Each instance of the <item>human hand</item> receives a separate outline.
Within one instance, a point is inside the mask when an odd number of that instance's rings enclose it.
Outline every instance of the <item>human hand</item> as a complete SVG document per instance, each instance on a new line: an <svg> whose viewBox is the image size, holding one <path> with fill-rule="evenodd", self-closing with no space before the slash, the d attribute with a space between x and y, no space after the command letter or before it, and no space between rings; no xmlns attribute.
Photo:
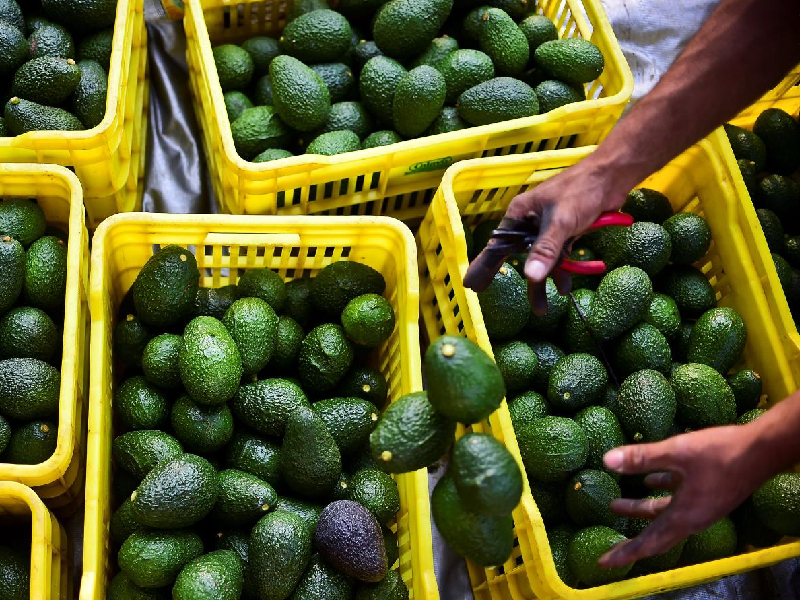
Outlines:
<svg viewBox="0 0 800 600"><path fill-rule="evenodd" d="M769 461L763 452L757 450L758 429L750 426L727 426L707 429L673 437L657 443L624 446L610 451L603 457L606 468L622 474L650 474L645 477L645 484L652 488L672 491L672 496L654 499L618 499L611 503L612 510L618 514L636 518L652 519L652 523L638 536L615 546L599 560L599 566L606 568L620 567L644 558L664 553L683 539L708 527L728 514L746 499L764 480L773 475Z"/></svg>

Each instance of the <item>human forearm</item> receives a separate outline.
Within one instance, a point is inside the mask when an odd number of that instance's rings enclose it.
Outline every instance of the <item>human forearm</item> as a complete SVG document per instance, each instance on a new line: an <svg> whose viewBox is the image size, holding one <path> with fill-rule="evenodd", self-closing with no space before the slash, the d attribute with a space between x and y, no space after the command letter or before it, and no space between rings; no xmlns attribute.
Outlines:
<svg viewBox="0 0 800 600"><path fill-rule="evenodd" d="M742 428L745 437L753 452L758 455L763 478L767 478L786 470L800 462L800 435L798 435L798 426L800 426L800 390L778 404L754 421Z"/></svg>
<svg viewBox="0 0 800 600"><path fill-rule="evenodd" d="M800 62L800 3L796 0L724 0L713 13L654 89L638 103L610 134L588 161L592 167L612 174L617 193L608 195L611 208L618 208L621 193L626 192L689 146L732 117L779 81L792 66Z"/></svg>

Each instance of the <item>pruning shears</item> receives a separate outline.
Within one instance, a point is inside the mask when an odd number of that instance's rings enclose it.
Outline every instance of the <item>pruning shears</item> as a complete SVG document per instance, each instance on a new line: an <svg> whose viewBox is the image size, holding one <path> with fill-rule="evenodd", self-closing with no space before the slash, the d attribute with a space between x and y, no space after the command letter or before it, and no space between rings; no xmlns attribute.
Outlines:
<svg viewBox="0 0 800 600"><path fill-rule="evenodd" d="M519 253L527 253L536 241L541 230L542 220L537 214L520 219L506 217L502 219L486 247L472 262L464 279L465 286L479 293L487 288L508 256ZM572 274L587 275L603 274L606 270L606 265L602 260L586 261L578 261L569 258L569 249L576 238L570 238L561 249L561 259L556 268ZM625 213L608 211L601 213L586 232L607 226L630 226L633 222L633 217Z"/></svg>

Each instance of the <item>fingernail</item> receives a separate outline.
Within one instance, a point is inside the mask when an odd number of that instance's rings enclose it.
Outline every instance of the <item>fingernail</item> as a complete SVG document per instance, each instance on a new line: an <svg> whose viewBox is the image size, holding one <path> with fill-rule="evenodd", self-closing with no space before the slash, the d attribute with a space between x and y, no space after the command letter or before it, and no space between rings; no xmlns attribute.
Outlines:
<svg viewBox="0 0 800 600"><path fill-rule="evenodd" d="M623 459L624 455L622 451L616 449L608 452L604 455L603 459L604 463L607 468L615 471L621 469L623 463Z"/></svg>
<svg viewBox="0 0 800 600"><path fill-rule="evenodd" d="M547 273L547 268L540 260L534 260L533 261L527 262L525 266L525 273L528 278L535 281L543 281Z"/></svg>

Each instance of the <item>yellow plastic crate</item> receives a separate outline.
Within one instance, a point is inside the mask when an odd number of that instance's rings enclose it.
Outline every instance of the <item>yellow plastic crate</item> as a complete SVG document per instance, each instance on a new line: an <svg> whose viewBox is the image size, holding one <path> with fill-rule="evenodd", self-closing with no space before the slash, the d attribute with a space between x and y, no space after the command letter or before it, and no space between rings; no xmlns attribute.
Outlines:
<svg viewBox="0 0 800 600"><path fill-rule="evenodd" d="M32 489L16 482L0 481L0 524L13 526L22 525L30 528L31 543L30 570L30 598L40 600L72 599L72 589L71 574L67 559L69 550L65 530Z"/></svg>
<svg viewBox="0 0 800 600"><path fill-rule="evenodd" d="M755 215L751 205L738 201L728 165L716 148L725 140L720 129L641 184L665 193L676 211L687 211L704 216L711 228L713 241L707 256L697 265L707 275L721 305L737 308L749 329L743 362L761 373L765 392L773 400L779 400L796 390L788 358L780 343L781 333L768 308L775 300L771 287L761 287L770 276L765 267L763 236L751 226ZM421 281L421 309L429 340L445 333L467 335L488 352L492 352L476 294L462 285L468 263L461 219L470 224L502 216L513 197L586 157L592 148L545 152L534 155L466 161L448 169L418 234ZM534 598L605 599L638 597L706 582L724 576L770 565L800 554L800 543L796 542L710 562L582 590L567 587L557 575L541 517L527 490L518 511L513 515L520 551L501 569L483 569L468 564L476 599ZM491 430L496 436L498 423L510 451L518 457L519 452L505 404L495 415Z"/></svg>
<svg viewBox="0 0 800 600"><path fill-rule="evenodd" d="M111 511L111 466L112 414L110 405L113 383L112 333L116 308L155 248L169 244L181 244L196 255L204 287L218 287L235 282L244 270L269 267L288 279L316 273L323 267L339 260L354 260L366 263L383 274L387 283L386 296L396 312L398 325L390 339L378 349L375 365L386 376L392 402L401 395L422 389L418 323L419 307L418 284L414 243L410 231L400 222L383 217L341 218L319 217L254 217L201 215L167 215L136 213L111 217L98 228L93 239L91 286L92 329L91 349L92 365L90 397L83 568L81 599L104 599L111 565L108 554ZM400 572L414 600L435 600L439 598L433 567L427 473L425 469L397 476L402 505L396 523L400 553Z"/></svg>
<svg viewBox="0 0 800 600"><path fill-rule="evenodd" d="M186 2L187 59L196 114L202 126L204 146L215 191L221 210L235 214L266 214L389 215L406 221L421 220L447 166L464 159L595 144L607 135L618 120L633 91L633 78L599 0L538 0L536 9L556 22L561 37L581 37L592 40L605 55L605 72L587 88L587 101L568 105L543 115L518 119L331 157L305 155L262 164L247 162L236 154L212 53L212 45L240 42L253 35L279 35L293 1L259 0L190 0Z"/></svg>
<svg viewBox="0 0 800 600"><path fill-rule="evenodd" d="M63 167L52 165L0 164L0 197L34 197L43 210L49 224L57 226L68 232L67 286L66 290L57 445L55 452L47 461L36 465L19 465L0 462L0 480L16 481L32 487L50 508L65 512L73 509L81 498L83 489L86 428L85 407L88 396L88 339L89 331L88 270L89 266L88 235L85 223L80 184L74 174Z"/></svg>
<svg viewBox="0 0 800 600"><path fill-rule="evenodd" d="M30 132L16 137L0 137L0 162L27 163L50 163L73 167L83 186L90 226L94 227L106 217L117 212L133 210L136 204L139 168L132 168L143 149L142 130L146 121L146 100L149 92L146 79L146 33L143 10L143 0L118 0L109 74L106 113L102 122L90 130L69 132L63 131Z"/></svg>
<svg viewBox="0 0 800 600"><path fill-rule="evenodd" d="M753 260L760 260L763 271L766 275L762 278L762 284L768 292L769 308L774 319L778 323L782 346L789 358L795 384L795 389L800 388L800 334L787 302L756 214L753 209L747 213L750 218L750 226L756 233L759 256ZM768 108L779 108L796 117L800 108L800 65L784 81L781 85L744 111L731 121L735 125L751 130L759 114ZM735 193L744 203L752 208L752 202L745 186L726 135L719 138L719 150L724 156L735 189ZM783 93L775 93L783 89Z"/></svg>

